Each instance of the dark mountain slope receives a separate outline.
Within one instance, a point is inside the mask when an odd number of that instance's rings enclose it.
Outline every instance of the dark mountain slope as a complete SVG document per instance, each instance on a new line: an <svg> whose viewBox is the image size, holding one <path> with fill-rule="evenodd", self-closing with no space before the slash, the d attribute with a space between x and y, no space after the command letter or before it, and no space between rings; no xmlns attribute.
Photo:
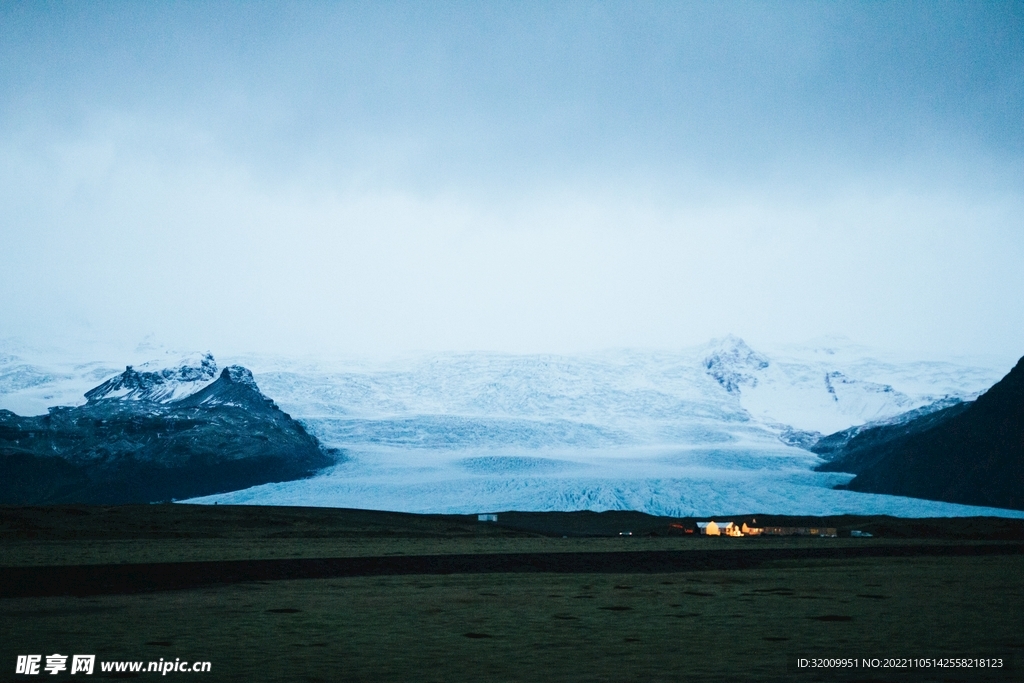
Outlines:
<svg viewBox="0 0 1024 683"><path fill-rule="evenodd" d="M831 460L818 470L851 472L857 475L847 486L851 490L899 495L965 504L1024 509L1024 361L1023 357L1007 375L974 402L958 404L897 424L864 429L843 443L844 432L821 439L812 449Z"/></svg>
<svg viewBox="0 0 1024 683"><path fill-rule="evenodd" d="M821 471L861 471L879 459L896 443L901 443L911 436L928 430L966 410L974 402L944 399L934 403L880 422L859 425L818 439L807 448L821 456L830 463L817 468ZM835 464L841 462L843 467L852 469L841 469Z"/></svg>
<svg viewBox="0 0 1024 683"><path fill-rule="evenodd" d="M48 415L24 418L0 409L0 503L34 504L73 503L115 504L164 501L240 489L259 484L307 477L335 461L305 429L260 392L248 370L235 365L224 370L217 379L191 395L170 402L139 398L137 374L129 367L123 375L101 386L130 385L134 395L117 398L95 398L108 392L93 390L86 406L51 408Z"/></svg>

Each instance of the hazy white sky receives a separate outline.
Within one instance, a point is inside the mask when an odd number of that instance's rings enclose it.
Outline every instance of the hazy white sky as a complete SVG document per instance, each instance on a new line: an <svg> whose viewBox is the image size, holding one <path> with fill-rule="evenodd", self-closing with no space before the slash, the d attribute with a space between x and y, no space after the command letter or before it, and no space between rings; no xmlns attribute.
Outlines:
<svg viewBox="0 0 1024 683"><path fill-rule="evenodd" d="M0 336L69 344L85 338L133 344L149 333L177 347L237 351L390 353L406 350L572 351L621 346L679 348L732 332L756 344L841 333L863 343L920 352L1024 354L1024 3L916 3L148 3L2 3L0 19Z"/></svg>

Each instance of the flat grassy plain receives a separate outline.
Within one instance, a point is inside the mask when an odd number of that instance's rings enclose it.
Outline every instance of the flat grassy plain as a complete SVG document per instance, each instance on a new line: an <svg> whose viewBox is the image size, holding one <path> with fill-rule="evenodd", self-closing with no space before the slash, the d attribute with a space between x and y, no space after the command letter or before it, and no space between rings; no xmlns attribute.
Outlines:
<svg viewBox="0 0 1024 683"><path fill-rule="evenodd" d="M17 654L92 653L100 660L168 660L211 661L211 674L168 673L168 677L224 681L937 681L1024 680L1019 661L1024 650L1024 553L954 557L883 557L770 562L752 569L649 573L506 573L351 577L250 582L134 594L0 598L0 680L33 680L13 673ZM550 515L500 514L498 526L463 517L321 510L174 506L144 506L133 508L0 508L1 567L299 557L363 557L396 554L592 552L635 550L684 550L699 553L721 549L972 543L1021 545L1024 525L1014 520L895 520L888 518L836 518L815 524L882 531L880 538L786 538L710 539L671 534L670 520L629 513ZM798 670L797 656L830 658L1003 657L1003 670ZM637 536L618 537L627 525Z"/></svg>

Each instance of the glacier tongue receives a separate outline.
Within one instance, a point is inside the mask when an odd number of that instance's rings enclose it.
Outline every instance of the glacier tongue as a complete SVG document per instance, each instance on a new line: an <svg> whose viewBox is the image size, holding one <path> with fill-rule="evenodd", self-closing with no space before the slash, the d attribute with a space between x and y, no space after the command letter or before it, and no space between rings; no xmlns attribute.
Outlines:
<svg viewBox="0 0 1024 683"><path fill-rule="evenodd" d="M1024 512L949 504L923 500L834 490L830 486L847 481L850 475L815 473L787 454L708 452L696 454L667 450L643 453L628 451L520 456L440 453L428 450L412 458L408 452L382 451L349 451L350 459L323 475L311 479L259 486L236 492L194 499L187 502L206 503L345 507L423 513L466 514L503 511L633 510L664 516L707 516L767 513L797 515L884 514L907 517L986 516L1024 517Z"/></svg>

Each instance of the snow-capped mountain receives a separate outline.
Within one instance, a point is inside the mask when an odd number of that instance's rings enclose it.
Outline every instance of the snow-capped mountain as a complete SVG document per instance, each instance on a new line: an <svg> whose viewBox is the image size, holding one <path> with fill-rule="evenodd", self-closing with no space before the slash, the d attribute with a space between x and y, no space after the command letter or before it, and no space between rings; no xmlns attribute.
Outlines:
<svg viewBox="0 0 1024 683"><path fill-rule="evenodd" d="M195 354L182 359L174 367L164 368L153 362L147 363L137 369L128 365L123 373L86 392L84 396L89 402L110 399L144 400L165 403L177 400L193 394L214 381L217 376L217 365L211 353Z"/></svg>
<svg viewBox="0 0 1024 683"><path fill-rule="evenodd" d="M887 360L850 344L831 344L813 347L781 349L768 356L754 352L740 338L728 337L712 342L703 362L708 372L727 390L737 395L743 408L756 420L804 431L828 434L861 424L883 420L944 399L971 399L998 379L998 373L987 368L942 362L902 361Z"/></svg>
<svg viewBox="0 0 1024 683"><path fill-rule="evenodd" d="M210 381L206 379L216 366L211 356L205 356L196 364L140 373L131 368L88 393L92 398L82 406L52 407L46 416L20 416L0 408L0 503L29 504L70 503L118 504L155 502L242 489L255 485L305 477L335 462L333 454L325 449L299 424L261 393L248 369L231 365ZM184 387L203 386L185 397L169 398Z"/></svg>
<svg viewBox="0 0 1024 683"><path fill-rule="evenodd" d="M43 415L53 406L79 406L87 401L86 395L106 384L104 395L143 399L172 400L198 389L216 378L216 365L208 353L187 353L141 345L133 351L98 349L86 346L68 349L36 348L8 340L0 340L0 409L6 409L21 415ZM126 362L140 378L122 377Z"/></svg>

